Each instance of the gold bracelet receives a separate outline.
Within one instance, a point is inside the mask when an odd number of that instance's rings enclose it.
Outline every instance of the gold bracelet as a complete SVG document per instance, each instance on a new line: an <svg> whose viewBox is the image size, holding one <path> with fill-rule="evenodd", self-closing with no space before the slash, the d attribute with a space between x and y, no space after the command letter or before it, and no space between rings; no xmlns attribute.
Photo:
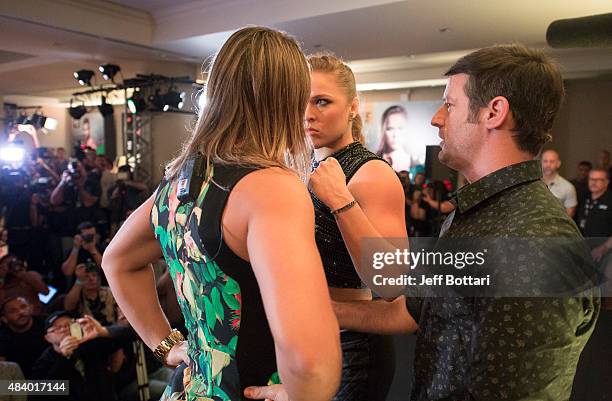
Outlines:
<svg viewBox="0 0 612 401"><path fill-rule="evenodd" d="M166 359L167 355L173 346L177 343L185 340L181 332L176 329L172 329L169 335L161 341L159 345L155 349L153 353L162 363L162 364L166 365Z"/></svg>
<svg viewBox="0 0 612 401"><path fill-rule="evenodd" d="M344 206L339 208L340 209L333 210L332 209L331 214L336 215L345 211L351 208L357 204L358 203L354 200L353 200Z"/></svg>

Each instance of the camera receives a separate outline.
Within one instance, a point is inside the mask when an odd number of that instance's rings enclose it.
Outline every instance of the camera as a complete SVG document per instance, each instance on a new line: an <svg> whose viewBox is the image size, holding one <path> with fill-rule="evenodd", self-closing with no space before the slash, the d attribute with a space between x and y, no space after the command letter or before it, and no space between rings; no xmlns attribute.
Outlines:
<svg viewBox="0 0 612 401"><path fill-rule="evenodd" d="M92 243L94 241L95 237L95 235L93 234L84 234L83 236L82 234L83 241L87 243Z"/></svg>
<svg viewBox="0 0 612 401"><path fill-rule="evenodd" d="M76 180L80 178L80 174L78 166L78 161L73 159L71 159L69 163L67 168L69 173L72 180Z"/></svg>

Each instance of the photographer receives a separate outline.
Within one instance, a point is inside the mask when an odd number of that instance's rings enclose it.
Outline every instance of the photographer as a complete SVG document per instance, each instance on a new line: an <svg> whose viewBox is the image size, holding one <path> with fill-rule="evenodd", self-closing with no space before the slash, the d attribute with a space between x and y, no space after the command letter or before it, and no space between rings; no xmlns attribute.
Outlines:
<svg viewBox="0 0 612 401"><path fill-rule="evenodd" d="M97 231L95 226L90 221L85 221L78 225L79 234L76 234L73 239L73 246L67 257L62 265L62 271L65 276L71 276L75 271L77 265L89 262L94 262L97 266L101 266L103 249L103 246L97 242Z"/></svg>
<svg viewBox="0 0 612 401"><path fill-rule="evenodd" d="M68 311L75 311L79 314L86 314L92 316L104 325L108 325L118 323L121 315L118 307L109 287L102 286L101 279L102 272L98 265L90 261L83 264L79 264L76 269L76 281L64 299L64 309Z"/></svg>
<svg viewBox="0 0 612 401"><path fill-rule="evenodd" d="M0 305L7 299L15 297L23 297L33 306L33 315L37 316L42 314L43 306L38 297L39 292L45 295L49 293L49 289L38 272L32 271L27 271L27 266L25 262L19 259L14 255L10 254L0 259Z"/></svg>
<svg viewBox="0 0 612 401"><path fill-rule="evenodd" d="M68 165L68 169L63 172L60 182L51 194L51 204L55 207L54 226L63 238L63 246L66 247L66 238L73 235L79 222L85 220L96 221L100 210L97 206L101 191L100 186L99 178L97 174L90 174L80 161L72 159Z"/></svg>
<svg viewBox="0 0 612 401"><path fill-rule="evenodd" d="M115 186L110 190L111 194L110 198L111 222L116 224L124 220L128 212L136 209L146 200L148 188L145 183L135 181L129 165L125 165L118 168Z"/></svg>
<svg viewBox="0 0 612 401"><path fill-rule="evenodd" d="M112 378L112 373L108 368L108 362L109 356L133 339L133 331L128 327L114 326L104 327L94 318L86 315L74 321L71 313L64 311L59 311L50 315L45 321L46 341L51 344L34 364L32 370L34 378L49 380L70 380L70 395L61 398L68 400L99 400L104 401L116 399ZM55 399L51 395L46 399Z"/></svg>

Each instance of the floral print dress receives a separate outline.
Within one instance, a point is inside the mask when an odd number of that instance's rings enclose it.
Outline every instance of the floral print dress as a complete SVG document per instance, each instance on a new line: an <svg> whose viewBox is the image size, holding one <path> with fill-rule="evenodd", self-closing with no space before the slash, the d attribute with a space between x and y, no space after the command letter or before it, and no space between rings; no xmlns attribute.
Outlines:
<svg viewBox="0 0 612 401"><path fill-rule="evenodd" d="M184 387L169 385L161 400L218 401L241 400L244 388L251 385L263 385L278 382L275 362L274 345L263 307L258 285L250 264L237 256L228 248L222 238L221 219L224 208L231 190L240 179L255 169L215 164L213 175L204 181L196 201L182 203L177 197L177 180L169 181L164 179L158 188L151 214L151 223L169 268L188 333L188 352L190 363L184 370L182 381Z"/></svg>

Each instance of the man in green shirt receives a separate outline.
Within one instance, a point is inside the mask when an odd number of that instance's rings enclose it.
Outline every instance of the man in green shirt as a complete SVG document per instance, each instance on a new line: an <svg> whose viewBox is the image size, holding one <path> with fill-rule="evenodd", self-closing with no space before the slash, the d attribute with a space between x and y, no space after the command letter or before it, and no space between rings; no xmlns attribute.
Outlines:
<svg viewBox="0 0 612 401"><path fill-rule="evenodd" d="M527 279L524 293L517 282L519 297L477 296L472 289L470 296L453 298L435 297L407 300L342 303L334 304L341 327L350 330L393 334L416 331L415 378L411 399L415 401L434 400L456 401L479 400L569 400L579 356L593 329L600 307L598 290L586 285L587 290L578 297L531 297L528 290L558 282L567 277L578 278L588 275L580 263L580 232L543 182L540 164L535 158L549 139L549 133L564 94L562 79L558 67L542 53L517 45L481 49L462 58L445 74L449 77L442 105L431 120L442 138L439 160L465 176L469 184L459 190L454 201L457 207L444 224L441 236L442 241L481 238L509 239L495 268L497 278ZM576 245L561 249L559 257L570 262L558 266L520 243L551 242L565 239ZM535 276L544 272L546 280L528 282ZM497 287L498 294L507 295L511 289Z"/></svg>

